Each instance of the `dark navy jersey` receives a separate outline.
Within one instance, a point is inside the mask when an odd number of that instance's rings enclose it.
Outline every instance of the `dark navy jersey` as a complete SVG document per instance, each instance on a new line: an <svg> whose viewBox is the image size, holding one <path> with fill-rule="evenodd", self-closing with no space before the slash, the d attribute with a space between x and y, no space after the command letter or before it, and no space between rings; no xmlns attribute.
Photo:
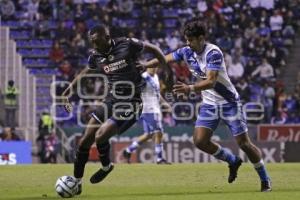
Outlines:
<svg viewBox="0 0 300 200"><path fill-rule="evenodd" d="M120 96L126 96L134 91L135 94L140 93L145 85L145 82L141 75L141 72L139 68L137 68L138 60L139 56L142 51L144 47L142 42L136 39L126 38L117 38L112 40L112 46L110 50L104 54L97 51L97 49L93 49L88 59L89 69L96 69L107 77L109 89L116 94Z"/></svg>

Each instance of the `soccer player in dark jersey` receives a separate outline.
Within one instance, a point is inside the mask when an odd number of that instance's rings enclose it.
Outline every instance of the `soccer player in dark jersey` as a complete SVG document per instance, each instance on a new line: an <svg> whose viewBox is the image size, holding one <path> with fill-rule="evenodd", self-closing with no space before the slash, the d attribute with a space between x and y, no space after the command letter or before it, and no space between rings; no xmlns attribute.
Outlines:
<svg viewBox="0 0 300 200"><path fill-rule="evenodd" d="M114 135L122 133L134 124L139 117L142 105L141 92L145 85L144 79L142 77L138 62L139 55L143 51L151 53L158 59L162 66L167 67L166 61L162 52L159 48L154 45L134 39L126 38L111 38L109 28L103 25L97 25L88 32L88 36L90 41L93 46L93 50L88 59L88 67L83 70L71 83L67 89L63 93L64 97L68 92L79 79L90 70L98 70L101 74L105 75L108 87L108 93L101 105L93 112L84 134L79 144L74 163L74 175L77 179L79 183L79 189L78 194L81 194L81 178L83 177L85 165L88 160L90 147L95 141L99 153L99 157L102 167L90 178L90 182L94 184L101 181L112 171L114 167L109 155L110 149L109 139ZM68 112L71 112L72 106L65 97L65 107Z"/></svg>

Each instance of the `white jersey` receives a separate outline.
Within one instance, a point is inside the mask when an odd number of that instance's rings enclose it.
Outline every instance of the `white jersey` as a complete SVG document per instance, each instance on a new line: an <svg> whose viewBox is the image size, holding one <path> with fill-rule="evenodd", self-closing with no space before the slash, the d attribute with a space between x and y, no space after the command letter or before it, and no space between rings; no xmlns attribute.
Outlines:
<svg viewBox="0 0 300 200"><path fill-rule="evenodd" d="M203 102L204 103L212 105L218 105L227 103L231 102L235 102L239 101L239 94L230 80L228 76L222 51L217 46L210 43L206 43L203 52L199 55L195 52L188 46L183 47L175 51L172 55L175 60L183 60L187 63L192 74L199 79L205 79L206 77L207 70L218 70L218 76L214 88L201 91Z"/></svg>
<svg viewBox="0 0 300 200"><path fill-rule="evenodd" d="M142 93L143 109L142 113L161 113L160 106L160 87L159 80L157 75L151 76L148 72L144 72L142 75L146 82L146 86L143 91Z"/></svg>

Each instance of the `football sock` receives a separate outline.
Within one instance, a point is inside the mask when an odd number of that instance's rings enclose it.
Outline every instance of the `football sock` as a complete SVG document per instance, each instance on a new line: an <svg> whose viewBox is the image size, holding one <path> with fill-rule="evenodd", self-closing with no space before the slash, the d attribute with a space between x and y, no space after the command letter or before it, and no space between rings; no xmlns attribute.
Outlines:
<svg viewBox="0 0 300 200"><path fill-rule="evenodd" d="M265 167L264 162L265 161L261 160L257 163L253 163L254 167L257 172L259 176L261 181L268 181L270 179L268 175Z"/></svg>
<svg viewBox="0 0 300 200"><path fill-rule="evenodd" d="M110 168L112 164L113 163L108 164L110 165L104 166L101 168L105 171L108 171Z"/></svg>
<svg viewBox="0 0 300 200"><path fill-rule="evenodd" d="M230 164L228 165L233 165L235 162L237 157L229 151L226 149L220 146L219 145L219 149L212 155L216 158L220 160L226 161L226 162Z"/></svg>
<svg viewBox="0 0 300 200"><path fill-rule="evenodd" d="M163 143L159 143L161 144L155 144L155 148L156 160L159 161L163 159Z"/></svg>
<svg viewBox="0 0 300 200"><path fill-rule="evenodd" d="M101 144L97 144L97 149L99 154L99 158L101 163L103 167L109 166L110 162L111 164L110 158L110 154L109 156L110 150L110 145L108 141L105 143Z"/></svg>
<svg viewBox="0 0 300 200"><path fill-rule="evenodd" d="M139 147L139 143L136 141L132 142L132 144L125 150L129 153L132 153L134 151Z"/></svg>
<svg viewBox="0 0 300 200"><path fill-rule="evenodd" d="M79 148L76 153L74 164L74 177L78 179L83 177L85 165L88 160L89 154L89 149Z"/></svg>

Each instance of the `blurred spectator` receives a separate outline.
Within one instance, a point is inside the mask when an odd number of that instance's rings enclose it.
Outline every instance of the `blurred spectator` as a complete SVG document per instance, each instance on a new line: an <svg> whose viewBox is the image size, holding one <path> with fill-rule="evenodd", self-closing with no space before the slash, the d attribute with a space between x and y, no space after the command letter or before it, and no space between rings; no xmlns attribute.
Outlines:
<svg viewBox="0 0 300 200"><path fill-rule="evenodd" d="M132 12L134 5L133 1L131 0L118 0L118 9L121 15L121 17L129 17Z"/></svg>
<svg viewBox="0 0 300 200"><path fill-rule="evenodd" d="M244 32L244 37L247 39L254 39L256 35L257 31L257 28L254 21L251 21L249 25L249 27L248 25Z"/></svg>
<svg viewBox="0 0 300 200"><path fill-rule="evenodd" d="M234 83L235 82L240 78L243 76L244 72L244 68L241 62L236 58L235 57L232 61L232 63L228 65L227 70L228 75L231 79Z"/></svg>
<svg viewBox="0 0 300 200"><path fill-rule="evenodd" d="M84 11L85 16L84 17L85 19L89 19L95 17L93 16L98 16L96 17L101 18L103 14L102 8L97 5L99 4L95 3L92 3L88 5ZM81 7L76 6L79 8ZM80 12L80 10L77 11Z"/></svg>
<svg viewBox="0 0 300 200"><path fill-rule="evenodd" d="M56 132L54 132L47 136L46 135L45 142L45 163L57 163L58 146L58 139L55 133Z"/></svg>
<svg viewBox="0 0 300 200"><path fill-rule="evenodd" d="M49 38L50 36L50 32L49 23L45 18L43 14L39 14L39 18L36 22L34 28L34 32L36 37L41 39L45 38Z"/></svg>
<svg viewBox="0 0 300 200"><path fill-rule="evenodd" d="M271 118L271 124L285 124L287 120L287 114L283 112L277 112L277 114Z"/></svg>
<svg viewBox="0 0 300 200"><path fill-rule="evenodd" d="M78 52L82 55L86 54L85 53L86 47L86 42L82 37L80 33L77 33L73 39L71 43L74 43L74 45L77 49L78 47Z"/></svg>
<svg viewBox="0 0 300 200"><path fill-rule="evenodd" d="M285 16L284 17L285 26L288 27L290 27L294 30L292 31L297 31L297 17L293 12L292 10L288 10Z"/></svg>
<svg viewBox="0 0 300 200"><path fill-rule="evenodd" d="M29 0L29 2L27 6L27 9L30 21L34 21L39 19L39 15L38 11L39 5L39 1L37 0Z"/></svg>
<svg viewBox="0 0 300 200"><path fill-rule="evenodd" d="M263 58L262 61L262 63L258 66L254 72L252 72L251 76L254 76L259 75L259 80L267 80L274 77L274 72L273 68L268 62L266 58Z"/></svg>
<svg viewBox="0 0 300 200"><path fill-rule="evenodd" d="M11 20L15 19L14 15L15 13L15 9L16 11L14 3L10 0L2 0L0 3L0 12L2 19L2 20L6 21L7 20Z"/></svg>
<svg viewBox="0 0 300 200"><path fill-rule="evenodd" d="M64 58L64 51L60 46L59 42L57 41L56 40L53 44L53 45L49 53L49 57L51 61L52 61L55 66L59 66L58 65Z"/></svg>
<svg viewBox="0 0 300 200"><path fill-rule="evenodd" d="M270 10L274 9L274 0L260 0L260 5L263 9L264 8L268 10Z"/></svg>
<svg viewBox="0 0 300 200"><path fill-rule="evenodd" d="M41 14L46 18L44 19L48 19L52 18L52 6L49 1L50 0L40 0L38 7L38 12Z"/></svg>
<svg viewBox="0 0 300 200"><path fill-rule="evenodd" d="M56 42L60 43L57 45L62 44L67 45L71 39L74 34L70 27L68 25L67 27L67 22L63 21L61 22L59 22L58 27L55 32L55 36L54 40L55 39L54 43L56 46L55 42ZM50 58L51 60L51 55Z"/></svg>
<svg viewBox="0 0 300 200"><path fill-rule="evenodd" d="M274 88L270 86L268 82L266 82L264 83L263 92L263 103L265 112L264 113L264 121L265 123L269 123L271 119L273 112L274 104L275 92Z"/></svg>
<svg viewBox="0 0 300 200"><path fill-rule="evenodd" d="M118 10L118 5L116 0L109 0L104 9L107 12L108 16L113 16L117 14Z"/></svg>
<svg viewBox="0 0 300 200"><path fill-rule="evenodd" d="M174 50L178 48L181 43L180 44L180 39L178 35L177 31L173 31L170 35L169 33L165 39L167 43L167 44L170 48L170 50Z"/></svg>
<svg viewBox="0 0 300 200"><path fill-rule="evenodd" d="M4 98L5 116L5 125L9 127L14 128L16 127L16 114L18 107L18 98L19 92L17 88L15 87L13 79L8 81L8 85L6 88L4 92Z"/></svg>
<svg viewBox="0 0 300 200"><path fill-rule="evenodd" d="M208 8L207 4L205 0L198 0L197 4L197 8L199 12L204 13L208 10Z"/></svg>
<svg viewBox="0 0 300 200"><path fill-rule="evenodd" d="M297 100L294 95L290 94L288 94L283 102L283 105L282 106L285 112L287 113L291 113L298 110L299 109L299 105L297 101Z"/></svg>
<svg viewBox="0 0 300 200"><path fill-rule="evenodd" d="M300 122L300 115L299 115L300 113L296 111L295 111L291 113L290 112L286 121L286 124L299 124Z"/></svg>
<svg viewBox="0 0 300 200"><path fill-rule="evenodd" d="M3 130L2 134L0 134L1 140L4 141L19 141L20 139L20 137L13 131L15 130L10 127L5 127Z"/></svg>
<svg viewBox="0 0 300 200"><path fill-rule="evenodd" d="M267 27L265 23L262 22L261 21L260 26L257 30L258 35L262 37L270 37L271 31L272 30L268 27Z"/></svg>
<svg viewBox="0 0 300 200"><path fill-rule="evenodd" d="M218 38L216 41L216 42L218 46L226 51L230 51L231 50L233 46L233 42L231 37L230 36L227 32L225 32L222 37Z"/></svg>
<svg viewBox="0 0 300 200"><path fill-rule="evenodd" d="M53 125L53 120L48 110L44 110L39 121L38 127L39 133L39 135L37 139L36 140L38 148L38 154L40 158L40 162L42 163L46 163L47 161L46 152L46 137L47 139L49 135L53 133L54 123Z"/></svg>
<svg viewBox="0 0 300 200"><path fill-rule="evenodd" d="M69 81L73 80L74 77L76 72L75 71L71 64L68 60L65 60L64 62L59 65L59 69L58 78L59 76L60 80L65 81Z"/></svg>
<svg viewBox="0 0 300 200"><path fill-rule="evenodd" d="M54 127L53 120L48 110L45 109L43 112L39 121L38 130L39 130L39 134L44 136L47 135L48 135L53 132L52 131L53 127Z"/></svg>
<svg viewBox="0 0 300 200"><path fill-rule="evenodd" d="M179 17L186 18L186 19L190 19L194 17L194 13L192 8L190 7L188 3L184 2L182 6L179 8L177 12L178 12Z"/></svg>
<svg viewBox="0 0 300 200"><path fill-rule="evenodd" d="M269 24L269 17L267 11L264 9L262 9L259 17L257 21L257 24L263 24L268 27L270 26L268 26Z"/></svg>
<svg viewBox="0 0 300 200"><path fill-rule="evenodd" d="M270 18L270 27L272 31L272 32L276 31L280 31L282 30L283 22L284 24L283 18L280 13L280 10L276 9L277 10L274 10L273 14Z"/></svg>

